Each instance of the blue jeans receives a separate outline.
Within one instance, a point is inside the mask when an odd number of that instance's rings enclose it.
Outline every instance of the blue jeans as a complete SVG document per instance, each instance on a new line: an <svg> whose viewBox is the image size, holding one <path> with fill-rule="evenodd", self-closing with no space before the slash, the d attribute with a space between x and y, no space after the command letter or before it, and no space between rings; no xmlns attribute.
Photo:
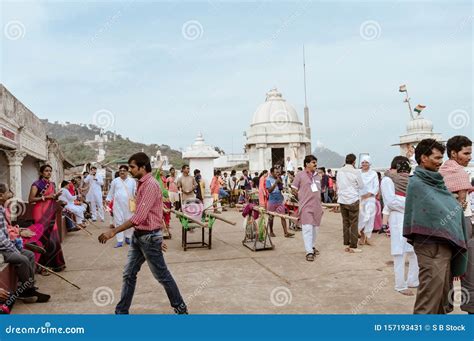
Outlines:
<svg viewBox="0 0 474 341"><path fill-rule="evenodd" d="M161 247L163 239L161 230L147 235L138 236L134 233L132 237L130 248L128 254L128 258L123 275L123 282L121 296L120 300L116 307L115 314L128 314L132 301L136 285L137 275L142 265L146 260L151 271L156 280L163 286L165 290L171 305L174 309L176 313L186 313L187 309L186 305L173 278L166 265L163 255Z"/></svg>

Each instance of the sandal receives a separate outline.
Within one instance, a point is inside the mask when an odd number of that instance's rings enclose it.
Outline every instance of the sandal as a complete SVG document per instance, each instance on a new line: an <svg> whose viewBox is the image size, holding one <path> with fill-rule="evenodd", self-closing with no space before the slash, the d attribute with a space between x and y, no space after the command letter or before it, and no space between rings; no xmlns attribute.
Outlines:
<svg viewBox="0 0 474 341"><path fill-rule="evenodd" d="M286 232L284 236L287 238L291 238L294 237L294 234L289 232L287 234Z"/></svg>
<svg viewBox="0 0 474 341"><path fill-rule="evenodd" d="M306 256L306 260L308 261L312 261L311 262L315 260L314 254L310 253L309 252Z"/></svg>
<svg viewBox="0 0 474 341"><path fill-rule="evenodd" d="M319 250L317 250L314 246L313 248L313 254L315 255L319 255L320 254Z"/></svg>

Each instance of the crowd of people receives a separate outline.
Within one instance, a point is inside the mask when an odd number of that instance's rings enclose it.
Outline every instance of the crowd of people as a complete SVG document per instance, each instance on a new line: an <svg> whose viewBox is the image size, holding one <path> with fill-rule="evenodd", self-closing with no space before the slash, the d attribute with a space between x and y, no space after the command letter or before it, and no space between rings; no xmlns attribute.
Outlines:
<svg viewBox="0 0 474 341"><path fill-rule="evenodd" d="M128 313L141 264L146 260L154 276L165 288L172 306L177 313L187 313L187 307L171 274L166 267L162 252L167 250L162 238L171 238L170 223L171 209L180 210L190 202L203 202L207 190L212 195L214 213L220 213L239 204L254 204L279 215L292 214L290 207L295 207L299 220L295 230L301 230L306 261L312 262L320 253L316 244L325 206L338 209L341 213L344 251L353 254L361 253L363 246L374 246L373 232L386 233L390 238L390 247L393 258L396 291L408 296L414 296L413 288L417 288L414 313L446 313L452 310L452 282L459 279L464 290L471 296L460 308L474 314L474 257L472 227L473 184L464 168L471 161L472 143L466 136L455 136L448 140L446 146L432 139L421 140L408 156L394 156L389 168L383 175L373 170L371 158L367 155L362 156L359 170L356 166L356 155L348 154L345 158L345 164L337 172L318 166L318 159L313 155L305 156L303 167L295 168L289 159L285 169L279 166L250 175L248 170L224 172L216 169L210 184L206 184L199 169L190 170L189 165L183 165L179 176L173 167L165 174L160 165L153 175L149 157L143 153L134 154L126 165L121 165L109 187L107 193L103 193L104 180L97 172L96 166L69 181L62 181L59 191L50 179L52 168L48 165L41 166L39 179L32 184L29 201L33 206L34 223L27 227L12 226L8 212L3 206L14 196L5 184L0 184L0 251L7 263L12 263L17 269L20 291L9 293L0 290L0 298L12 297L31 302L46 302L50 296L38 292L34 284L34 273L48 275L51 271L60 272L66 267L61 247L56 219L56 207L58 202L63 208L69 232L80 230L97 221L105 222L104 210L111 213L110 229L98 238L103 243L115 236L116 240L115 248L130 245L128 261L124 271L122 294L115 313ZM281 217L284 238L294 238L286 219ZM270 214L267 227L271 237L275 237L274 218ZM443 162L443 156L446 149L449 160ZM409 264L407 272L404 265L407 258Z"/></svg>

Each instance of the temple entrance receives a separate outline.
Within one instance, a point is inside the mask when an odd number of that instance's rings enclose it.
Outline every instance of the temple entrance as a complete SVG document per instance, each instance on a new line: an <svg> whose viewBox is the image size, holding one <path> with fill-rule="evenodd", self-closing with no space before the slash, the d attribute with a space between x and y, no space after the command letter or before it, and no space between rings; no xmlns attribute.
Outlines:
<svg viewBox="0 0 474 341"><path fill-rule="evenodd" d="M272 148L271 152L272 154L272 167L277 167L275 168L283 169L285 162L284 148Z"/></svg>

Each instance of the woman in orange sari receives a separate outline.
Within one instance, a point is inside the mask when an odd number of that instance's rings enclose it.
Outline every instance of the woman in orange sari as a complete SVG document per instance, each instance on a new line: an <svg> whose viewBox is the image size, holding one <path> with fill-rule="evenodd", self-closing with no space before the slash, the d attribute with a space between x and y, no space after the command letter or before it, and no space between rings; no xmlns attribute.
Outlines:
<svg viewBox="0 0 474 341"><path fill-rule="evenodd" d="M260 174L259 179L259 184L258 188L259 192L259 205L265 209L267 205L268 195L265 184L268 174L268 172L269 171L265 170Z"/></svg>
<svg viewBox="0 0 474 341"><path fill-rule="evenodd" d="M40 169L40 178L32 184L29 197L29 202L34 204L32 215L35 223L28 228L36 234L28 240L28 243L33 243L47 250L44 254L35 253L35 261L44 266L56 272L60 272L66 267L62 251L58 229L56 222L56 201L60 194L55 192L55 184L50 181L52 170L51 165L43 165ZM42 275L47 272L41 272Z"/></svg>

